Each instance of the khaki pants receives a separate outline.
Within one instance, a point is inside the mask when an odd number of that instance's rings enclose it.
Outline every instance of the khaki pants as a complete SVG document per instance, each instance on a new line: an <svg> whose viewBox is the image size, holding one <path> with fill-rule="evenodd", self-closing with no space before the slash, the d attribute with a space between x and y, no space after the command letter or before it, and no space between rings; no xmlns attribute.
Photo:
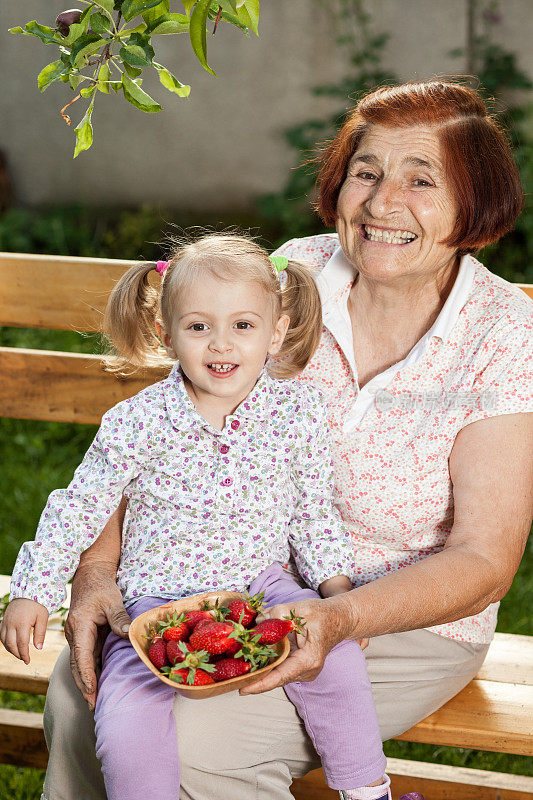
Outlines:
<svg viewBox="0 0 533 800"><path fill-rule="evenodd" d="M177 723L182 781L179 800L291 800L290 787L292 780L321 765L301 720L282 688L261 695L243 696L233 693L205 700L190 700L177 695L174 710ZM438 708L463 688L479 670L489 645L474 645L455 641L423 630L386 635L373 639L365 652L383 741L403 732ZM50 756L43 792L43 800L107 800L99 763L95 755L94 719L71 678L67 647L60 657L51 677L44 715L45 734ZM157 764L142 764L141 769L154 771L154 798L157 793Z"/></svg>

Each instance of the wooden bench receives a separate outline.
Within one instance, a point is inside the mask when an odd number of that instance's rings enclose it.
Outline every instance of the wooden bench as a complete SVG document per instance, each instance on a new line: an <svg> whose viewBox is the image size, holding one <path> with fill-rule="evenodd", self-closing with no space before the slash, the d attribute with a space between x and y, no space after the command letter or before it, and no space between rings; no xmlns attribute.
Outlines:
<svg viewBox="0 0 533 800"><path fill-rule="evenodd" d="M533 756L533 637L497 634L482 669L473 681L450 702L398 738L407 741ZM98 424L104 411L160 377L153 373L137 379L119 380L102 371L99 356L0 347L0 415L8 417ZM0 325L62 330L97 331L109 291L129 263L110 260L0 253L0 283L3 293L0 315ZM533 778L393 759L389 759L388 770L392 777L395 796L414 789L423 792L428 800L533 800ZM0 708L0 762L42 768L46 766L47 756L40 714ZM0 689L45 695L52 667L65 642L62 630L49 630L43 651L32 650L29 668L2 649L0 653ZM292 791L296 800L333 800L339 795L326 787L320 769L293 783ZM0 576L0 595L8 591L9 576ZM520 286L532 298L533 286Z"/></svg>

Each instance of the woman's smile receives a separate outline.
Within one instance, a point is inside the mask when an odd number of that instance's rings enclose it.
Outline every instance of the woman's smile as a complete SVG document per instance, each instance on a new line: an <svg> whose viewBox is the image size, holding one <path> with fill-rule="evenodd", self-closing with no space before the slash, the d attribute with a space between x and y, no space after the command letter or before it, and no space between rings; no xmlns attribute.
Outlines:
<svg viewBox="0 0 533 800"><path fill-rule="evenodd" d="M406 229L388 228L366 224L361 224L359 228L362 238L366 241L373 243L401 246L409 244L418 238L416 234Z"/></svg>

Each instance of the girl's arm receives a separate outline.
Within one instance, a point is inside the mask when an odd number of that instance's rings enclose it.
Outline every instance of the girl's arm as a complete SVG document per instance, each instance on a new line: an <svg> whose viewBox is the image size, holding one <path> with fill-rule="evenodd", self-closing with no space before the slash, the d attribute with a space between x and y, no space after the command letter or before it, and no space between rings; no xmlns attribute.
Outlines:
<svg viewBox="0 0 533 800"><path fill-rule="evenodd" d="M330 597L352 590L352 583L350 579L347 575L337 575L321 583L318 588L319 592L323 598Z"/></svg>
<svg viewBox="0 0 533 800"><path fill-rule="evenodd" d="M533 414L508 414L475 422L461 430L455 441L449 462L455 505L454 525L445 547L441 552L351 591L328 599L274 606L265 613L269 616L284 617L292 608L307 621L308 638L297 637L299 648L281 665L260 681L241 691L242 695L266 691L296 680L314 680L322 667L325 656L339 641L347 638L372 637L394 632L420 629L457 620L477 613L506 595L518 568L530 528L533 509Z"/></svg>

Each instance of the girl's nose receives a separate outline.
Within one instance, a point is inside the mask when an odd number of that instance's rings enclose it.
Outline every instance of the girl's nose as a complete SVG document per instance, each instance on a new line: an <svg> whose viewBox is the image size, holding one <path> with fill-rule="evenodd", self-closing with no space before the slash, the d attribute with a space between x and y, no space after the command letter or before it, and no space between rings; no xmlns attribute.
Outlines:
<svg viewBox="0 0 533 800"><path fill-rule="evenodd" d="M394 212L401 211L403 204L401 197L401 186L391 180L383 179L375 185L371 194L367 201L367 209L375 220L382 219Z"/></svg>
<svg viewBox="0 0 533 800"><path fill-rule="evenodd" d="M228 337L221 334L214 334L209 343L209 349L214 352L221 353L227 352L232 350L233 346L231 342Z"/></svg>

